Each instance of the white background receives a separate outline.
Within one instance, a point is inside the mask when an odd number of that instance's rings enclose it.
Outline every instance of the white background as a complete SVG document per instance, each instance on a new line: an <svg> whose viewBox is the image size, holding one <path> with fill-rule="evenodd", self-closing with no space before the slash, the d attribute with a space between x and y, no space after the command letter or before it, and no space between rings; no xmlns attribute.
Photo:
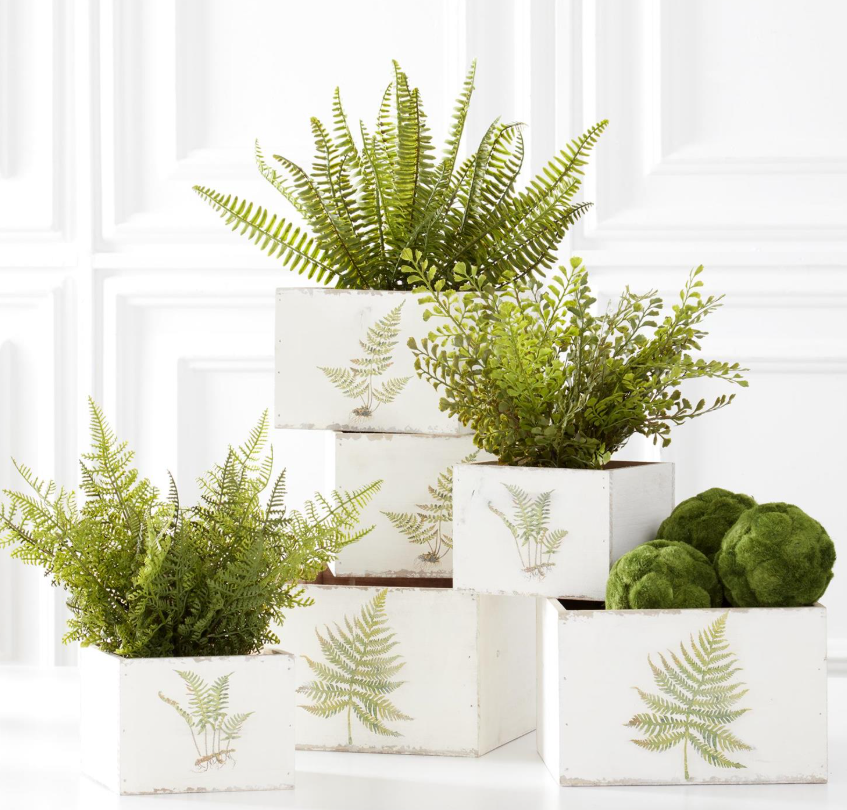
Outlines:
<svg viewBox="0 0 847 810"><path fill-rule="evenodd" d="M846 7L838 2L551 0L354 0L145 0L0 0L0 487L13 483L10 454L71 485L86 436L85 396L93 393L137 452L142 469L161 482L170 467L190 501L195 476L245 433L272 398L273 289L299 282L241 238L228 233L189 189L198 182L281 206L252 165L253 138L303 163L311 161L308 116L328 117L332 88L340 82L350 116L371 121L396 56L423 92L437 144L442 143L447 115L471 57L480 59L468 141L473 144L494 115L529 122L530 167L537 171L553 149L601 117L612 120L587 177L586 196L597 204L566 246L587 260L602 301L626 284L674 293L690 267L704 262L708 289L727 292L727 307L712 321L706 352L748 364L750 387L729 410L677 429L667 458L676 462L679 498L716 485L748 491L760 500L794 501L826 526L839 545L847 526L842 494L847 353L844 323L847 306L847 102L844 95ZM0 557L0 659L26 663L73 662L75 650L61 646L63 600L35 569L27 570ZM320 486L320 437L296 433L274 438L290 471L293 501ZM847 664L847 599L837 577L827 596L831 661Z"/></svg>

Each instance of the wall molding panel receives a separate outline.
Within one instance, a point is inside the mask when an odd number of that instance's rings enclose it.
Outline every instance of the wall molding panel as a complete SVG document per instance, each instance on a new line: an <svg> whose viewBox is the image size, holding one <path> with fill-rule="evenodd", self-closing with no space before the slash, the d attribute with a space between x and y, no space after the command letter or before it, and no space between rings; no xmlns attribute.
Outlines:
<svg viewBox="0 0 847 810"><path fill-rule="evenodd" d="M463 149L470 153L493 118L526 121L527 173L540 171L552 153L601 117L611 120L586 173L583 196L596 204L572 232L561 253L583 256L602 306L627 285L675 296L692 266L704 263L706 289L726 294L725 307L712 317L703 354L737 360L750 368L750 383L730 408L679 428L663 457L678 462L678 498L712 486L737 487L761 499L795 501L821 520L839 544L847 532L847 518L832 504L847 443L828 414L847 399L847 185L847 108L830 92L847 67L839 36L847 22L847 7L832 0L819 0L836 23L826 28L791 0L738 4L728 0L439 0L420 13L420 0L369 0L375 25L363 29L353 57L348 32L362 17L347 0L295 4L258 0L78 0L0 0L0 488L14 483L11 454L65 483L77 484L77 457L87 444L86 396L92 393L136 451L140 469L161 485L170 468L187 501L197 496L196 478L249 430L273 398L273 289L307 285L222 226L190 187L200 182L287 214L277 195L254 169L253 138L308 167L313 156L308 117L329 118L332 91L338 83L350 119L372 122L395 56L421 89L435 142L440 145L470 59L478 58L477 86ZM0 556L0 662L73 664L75 649L61 646L65 598L39 574ZM324 484L325 435L274 431L275 462L286 469L293 506ZM828 595L831 666L847 675L847 600L837 588ZM316 59L301 35L280 45L280 30L307 31L331 18L323 58ZM652 444L633 442L628 454L658 458ZM762 17L769 19L768 37L753 35ZM692 386L692 395L712 396L715 387Z"/></svg>
<svg viewBox="0 0 847 810"><path fill-rule="evenodd" d="M73 219L68 200L73 174L72 162L68 160L71 130L73 126L71 8L60 0L1 0L0 5L0 183L4 192L0 195L0 249L0 267L16 261L9 256L17 245L41 252L47 247L70 240Z"/></svg>

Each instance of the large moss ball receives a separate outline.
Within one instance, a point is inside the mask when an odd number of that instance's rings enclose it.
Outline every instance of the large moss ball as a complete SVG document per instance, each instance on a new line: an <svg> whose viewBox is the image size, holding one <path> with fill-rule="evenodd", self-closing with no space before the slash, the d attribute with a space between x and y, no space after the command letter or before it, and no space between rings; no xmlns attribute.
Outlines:
<svg viewBox="0 0 847 810"><path fill-rule="evenodd" d="M673 541L684 542L696 548L712 560L719 549L724 536L744 511L756 505L754 499L747 495L734 493L720 488L712 488L679 503L661 525L656 538Z"/></svg>
<svg viewBox="0 0 847 810"><path fill-rule="evenodd" d="M770 503L756 506L744 512L725 536L715 559L715 566L730 604L739 607L790 607L812 605L823 595L831 579L836 555L834 545L823 526L796 506L783 503Z"/></svg>
<svg viewBox="0 0 847 810"><path fill-rule="evenodd" d="M721 606L723 602L722 590L713 566L706 556L688 544L660 539L642 544L624 555L613 565L607 582L606 597L606 609L633 609L704 608Z"/></svg>

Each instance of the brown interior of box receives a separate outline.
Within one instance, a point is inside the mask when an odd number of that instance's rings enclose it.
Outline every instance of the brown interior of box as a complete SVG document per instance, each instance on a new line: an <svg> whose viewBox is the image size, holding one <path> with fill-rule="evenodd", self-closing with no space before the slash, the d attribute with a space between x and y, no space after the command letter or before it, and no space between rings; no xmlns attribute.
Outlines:
<svg viewBox="0 0 847 810"><path fill-rule="evenodd" d="M622 460L620 461L611 461L604 465L603 470L608 470L626 468L631 467L653 465L658 462L640 461L630 461ZM503 465L501 461L493 460L494 461L474 462L474 466L511 466L509 465ZM558 469L552 467L548 468L529 467L529 469ZM511 465L518 467L520 465Z"/></svg>
<svg viewBox="0 0 847 810"><path fill-rule="evenodd" d="M336 577L326 568L314 580L314 584L337 585L348 585L394 587L437 588L453 588L453 579L449 577L440 578L406 577Z"/></svg>
<svg viewBox="0 0 847 810"><path fill-rule="evenodd" d="M569 599L559 599L560 604L567 610L576 611L586 611L605 610L605 603L601 601L575 600Z"/></svg>

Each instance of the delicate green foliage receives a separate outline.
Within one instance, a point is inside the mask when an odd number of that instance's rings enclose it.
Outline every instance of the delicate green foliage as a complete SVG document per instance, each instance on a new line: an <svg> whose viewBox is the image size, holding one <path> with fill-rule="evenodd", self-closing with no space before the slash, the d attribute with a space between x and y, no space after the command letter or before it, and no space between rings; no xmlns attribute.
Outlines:
<svg viewBox="0 0 847 810"><path fill-rule="evenodd" d="M127 657L235 655L251 653L279 640L270 629L271 622L283 623L285 609L309 603L299 582L315 578L344 546L363 537L370 529L356 529L360 511L380 487L380 481L350 493L336 493L307 502L302 511L286 511L284 471L271 483L272 455L261 457L269 430L266 412L243 446L229 449L226 460L200 479L202 498L194 508L182 509L173 480L167 500L131 466L133 455L109 428L99 408L90 400L92 451L82 457L82 476L85 504L78 508L74 494L36 478L26 466L16 466L31 491L6 493L9 505L0 507L0 545L13 547L12 556L44 568L54 585L66 587L71 615L65 641L78 641ZM259 498L271 486L266 506Z"/></svg>
<svg viewBox="0 0 847 810"><path fill-rule="evenodd" d="M655 540L636 547L619 558L612 567L607 581L606 596L606 610L636 609L667 609L720 607L723 603L723 592L714 569L707 557L692 546L681 542Z"/></svg>
<svg viewBox="0 0 847 810"><path fill-rule="evenodd" d="M658 529L657 538L666 540L684 542L696 548L712 560L719 549L724 536L743 512L756 505L754 499L747 495L734 493L720 488L712 488L679 503Z"/></svg>
<svg viewBox="0 0 847 810"><path fill-rule="evenodd" d="M418 512L412 513L401 513L386 511L382 512L400 532L413 544L427 546L426 550L417 559L426 564L437 564L453 546L452 537L446 533L445 527L453 523L453 500L452 496L453 474L452 465L438 475L436 486L428 486L430 502L417 505ZM464 464L473 463L476 459L479 451L475 451L458 462Z"/></svg>
<svg viewBox="0 0 847 810"><path fill-rule="evenodd" d="M669 445L671 426L726 406L735 396L720 395L709 408L703 399L694 405L682 396L681 383L706 376L746 387L739 365L693 358L690 353L699 350L704 318L720 306L721 297L701 297L701 268L694 269L671 312L660 319L663 301L652 291L639 296L626 288L617 304L596 316L586 270L579 259L573 258L568 269L560 268L547 287L529 277L497 289L473 267L457 266L454 273L464 292L448 290L424 257L407 251L409 277L427 307L425 318L438 317L438 325L424 340L409 339L418 375L442 393L441 408L475 431L475 443L507 464L546 467L602 468L635 432Z"/></svg>
<svg viewBox="0 0 847 810"><path fill-rule="evenodd" d="M172 707L188 725L197 755L195 766L198 770L207 771L214 766L221 767L229 761L234 761L234 742L240 738L243 724L254 712L227 714L229 703L229 681L232 673L219 677L210 685L193 672L175 670L185 683L189 700L189 711L184 710L177 701L159 692L160 699ZM201 750L200 741L204 744Z"/></svg>
<svg viewBox="0 0 847 810"><path fill-rule="evenodd" d="M549 569L556 565L552 560L568 531L562 529L549 530L548 525L550 519L551 491L541 493L533 498L524 490L516 486L503 483L511 496L514 516L510 519L502 512L489 503L489 509L500 518L512 535L521 561L522 570L531 577L544 578Z"/></svg>
<svg viewBox="0 0 847 810"><path fill-rule="evenodd" d="M403 735L387 726L387 722L413 720L396 708L388 696L405 682L392 679L405 665L400 655L390 653L399 644L389 626L385 606L388 590L383 588L363 607L360 615L353 618L344 617L343 626L336 624L334 630L326 625L325 635L316 632L326 664L303 656L316 678L298 688L298 692L305 695L314 702L301 707L317 717L328 718L346 711L347 733L347 745L352 745L352 715L367 729L379 735L396 737Z"/></svg>
<svg viewBox="0 0 847 810"><path fill-rule="evenodd" d="M771 503L755 506L743 512L724 537L715 559L715 567L724 587L727 599L731 605L741 607L797 607L811 605L823 596L832 578L836 555L834 543L822 525L796 506L783 503Z"/></svg>
<svg viewBox="0 0 847 810"><path fill-rule="evenodd" d="M473 263L490 282L533 273L553 265L555 251L570 226L588 209L590 203L574 202L588 156L608 122L599 122L557 154L522 192L515 187L524 160L523 124L492 122L475 153L458 164L459 150L474 84L475 64L471 67L458 98L442 156L436 156L418 88L410 88L408 78L395 61L394 79L383 95L373 133L360 124L358 144L351 129L337 88L332 101L332 131L315 118L310 119L316 153L311 173L278 154L270 166L257 143L256 160L260 172L308 224L311 234L261 207L199 185L194 190L218 212L228 226L240 232L288 268L342 288L395 290L410 288L400 267L404 250L422 251L442 270L442 279L450 286L458 285L450 271L457 262Z"/></svg>
<svg viewBox="0 0 847 810"><path fill-rule="evenodd" d="M393 364L392 353L397 346L403 302L368 329L366 340L359 341L364 357L353 359L351 368L320 367L321 372L347 397L360 400L360 405L352 411L358 419L369 419L381 404L390 404L403 390L411 377L390 378L374 388L374 379L382 376Z"/></svg>
<svg viewBox="0 0 847 810"><path fill-rule="evenodd" d="M684 777L689 781L688 754L689 745L709 764L715 767L741 769L747 766L730 759L726 754L753 749L733 734L726 726L750 710L732 708L747 692L743 683L731 681L740 670L736 656L731 652L725 636L727 612L695 637L691 636L689 649L681 642L679 655L669 650L667 656L659 654L660 668L647 656L655 682L662 695L647 693L635 688L639 695L652 712L635 715L626 725L644 733L644 738L631 741L647 751L664 752L681 743L684 747Z"/></svg>

